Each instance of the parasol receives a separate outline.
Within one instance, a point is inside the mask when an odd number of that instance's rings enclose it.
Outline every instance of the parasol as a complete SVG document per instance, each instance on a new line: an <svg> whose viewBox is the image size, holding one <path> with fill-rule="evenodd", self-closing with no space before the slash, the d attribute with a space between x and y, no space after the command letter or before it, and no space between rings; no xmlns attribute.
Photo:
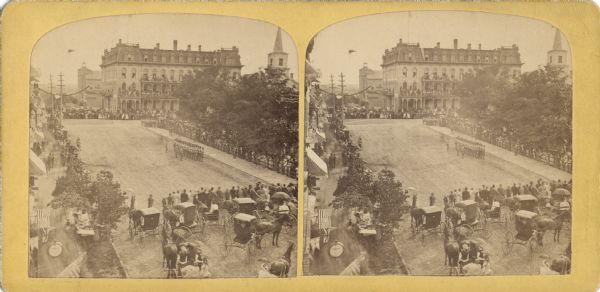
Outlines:
<svg viewBox="0 0 600 292"><path fill-rule="evenodd" d="M285 200L289 200L291 199L289 195L283 192L277 192L271 196L271 199Z"/></svg>
<svg viewBox="0 0 600 292"><path fill-rule="evenodd" d="M563 188L556 188L552 193L552 195L566 196L570 196L571 194L572 193Z"/></svg>

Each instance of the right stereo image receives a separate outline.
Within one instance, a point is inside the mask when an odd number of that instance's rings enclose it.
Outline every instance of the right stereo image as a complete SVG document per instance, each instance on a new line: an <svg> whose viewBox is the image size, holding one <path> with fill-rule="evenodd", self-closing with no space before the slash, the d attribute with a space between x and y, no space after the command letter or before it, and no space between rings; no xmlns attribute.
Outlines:
<svg viewBox="0 0 600 292"><path fill-rule="evenodd" d="M561 30L544 21L524 17L478 12L442 11L415 11L369 15L339 22L320 31L308 46L305 70L305 126L304 249L304 275L436 275L443 276L560 275L569 274L571 269L572 199L572 69L570 44Z"/></svg>

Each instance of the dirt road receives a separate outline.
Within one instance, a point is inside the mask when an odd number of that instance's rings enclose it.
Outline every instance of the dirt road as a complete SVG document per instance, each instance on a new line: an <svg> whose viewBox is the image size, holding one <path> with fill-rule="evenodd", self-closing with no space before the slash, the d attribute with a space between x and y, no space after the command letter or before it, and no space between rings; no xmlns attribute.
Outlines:
<svg viewBox="0 0 600 292"><path fill-rule="evenodd" d="M81 157L92 173L104 169L111 170L123 190L131 188L136 195L136 208L146 207L148 195L153 194L156 206L160 207L160 200L171 192L184 189L196 190L202 187L214 187L229 188L233 186L255 184L256 178L217 161L209 160L202 162L176 159L171 149L166 153L160 136L142 127L140 121L78 120L68 120L63 123L71 136L80 138L82 147ZM213 277L256 277L260 264L259 259L272 260L282 256L287 246L288 241L295 241L296 236L290 232L284 233L280 236L279 247L270 247L270 241L265 240L265 248L253 257L249 259L245 253L235 249L226 256L221 251L224 242L220 228L208 227L205 235L195 238L205 242L204 253L208 256L210 268ZM115 246L131 278L163 278L165 274L162 270L162 253L160 243L160 236L149 236L142 242L130 240L127 231L127 220L123 219L115 239ZM293 253L291 275L295 275L295 253Z"/></svg>
<svg viewBox="0 0 600 292"><path fill-rule="evenodd" d="M433 192L437 199L436 205L442 207L442 196L457 188L472 187L476 189L482 185L501 184L505 186L509 184L536 181L539 177L532 172L500 159L490 156L482 160L466 156L462 158L457 156L452 141L449 151L440 134L423 125L421 120L353 120L344 121L354 139L362 138L363 149L362 156L375 171L385 168L393 170L405 187L414 186L418 195L418 206L425 206L429 204L429 195ZM516 244L510 254L504 255L501 247L507 230L514 231L514 222L507 227L501 224L490 224L491 237L487 241L494 274L537 274L542 261L540 255L554 256L562 252L567 246L570 236L570 227L564 227L560 243L552 243L552 234L545 234L545 248L535 255L534 259L530 259L528 249ZM395 237L403 257L413 274L422 275L443 275L448 273L448 268L444 266L443 240L439 234L432 234L426 237L425 244L411 236L410 221L407 216Z"/></svg>

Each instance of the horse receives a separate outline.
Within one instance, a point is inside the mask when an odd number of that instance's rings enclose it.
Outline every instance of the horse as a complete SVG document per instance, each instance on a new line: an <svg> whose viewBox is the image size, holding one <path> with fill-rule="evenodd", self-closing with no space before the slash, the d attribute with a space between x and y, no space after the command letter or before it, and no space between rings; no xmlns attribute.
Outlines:
<svg viewBox="0 0 600 292"><path fill-rule="evenodd" d="M464 224L462 225L456 226L453 231L453 235L456 240L460 242L464 241L465 240L470 237L473 233L474 232L472 227L468 225Z"/></svg>
<svg viewBox="0 0 600 292"><path fill-rule="evenodd" d="M134 235L135 233L139 228L142 224L142 217L143 217L142 213L138 210L130 210L129 213L129 219L131 224L133 224L133 225Z"/></svg>
<svg viewBox="0 0 600 292"><path fill-rule="evenodd" d="M272 233L272 246L278 246L278 239L281 232L283 223L286 219L285 216L281 216L273 221L259 220L255 222L253 227L256 232L257 237L256 244L258 249L261 249L261 241L264 234Z"/></svg>
<svg viewBox="0 0 600 292"><path fill-rule="evenodd" d="M554 234L553 238L554 242L559 243L560 241L560 235L564 221L567 220L567 216L570 215L566 212L562 212L554 218L556 225L555 223L554 230Z"/></svg>
<svg viewBox="0 0 600 292"><path fill-rule="evenodd" d="M163 225L162 232L162 239L163 261L163 268L167 268L167 279L173 278L177 278L177 269L178 249L176 244L172 242L172 238L168 233L168 227Z"/></svg>
<svg viewBox="0 0 600 292"><path fill-rule="evenodd" d="M423 209L414 207L415 208L411 208L410 212L411 220L411 226L414 226L413 231L413 235L415 235L416 231L423 223L423 216L425 215L425 211Z"/></svg>
<svg viewBox="0 0 600 292"><path fill-rule="evenodd" d="M461 218L461 213L459 209L453 207L449 207L444 210L445 218L446 216L446 221L452 224L452 226L456 226L458 222Z"/></svg>
<svg viewBox="0 0 600 292"><path fill-rule="evenodd" d="M444 241L444 245L445 259L444 265L448 264L450 267L450 276L458 269L458 264L459 252L460 248L458 242L454 238L454 237L450 231L450 227L447 226L447 224L443 224Z"/></svg>
<svg viewBox="0 0 600 292"><path fill-rule="evenodd" d="M169 227L172 229L176 228L179 224L179 217L173 210L167 209L169 210L164 210L163 215L163 216L165 223L168 223Z"/></svg>
<svg viewBox="0 0 600 292"><path fill-rule="evenodd" d="M269 272L272 274L277 276L281 278L287 278L291 264L291 254L295 245L293 242L290 242L286 251L281 258L275 260L269 264Z"/></svg>

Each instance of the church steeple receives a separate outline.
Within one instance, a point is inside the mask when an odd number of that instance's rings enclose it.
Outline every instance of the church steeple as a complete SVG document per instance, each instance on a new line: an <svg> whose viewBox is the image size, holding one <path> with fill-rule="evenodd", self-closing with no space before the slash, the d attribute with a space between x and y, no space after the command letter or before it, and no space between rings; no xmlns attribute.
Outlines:
<svg viewBox="0 0 600 292"><path fill-rule="evenodd" d="M287 66L288 55L283 49L282 39L281 32L281 28L278 28L275 39L273 50L272 52L268 54L268 68L273 68L280 69L284 71L286 77L289 77L289 69Z"/></svg>
<svg viewBox="0 0 600 292"><path fill-rule="evenodd" d="M560 31L557 28L555 31L554 43L553 46L553 50L563 50L562 47L562 40Z"/></svg>
<svg viewBox="0 0 600 292"><path fill-rule="evenodd" d="M281 34L281 28L278 28L274 45L273 52L284 52L283 49Z"/></svg>

